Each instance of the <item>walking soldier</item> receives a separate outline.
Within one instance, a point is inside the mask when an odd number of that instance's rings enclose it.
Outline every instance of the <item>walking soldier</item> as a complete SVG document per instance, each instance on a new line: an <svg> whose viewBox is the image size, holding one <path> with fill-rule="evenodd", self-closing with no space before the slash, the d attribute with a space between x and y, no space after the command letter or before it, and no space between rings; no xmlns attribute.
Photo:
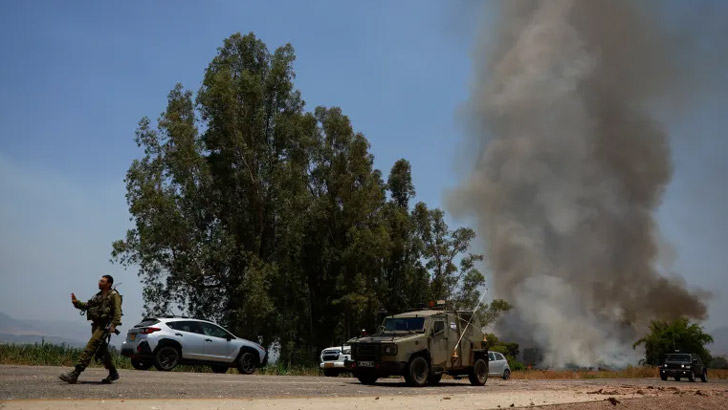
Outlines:
<svg viewBox="0 0 728 410"><path fill-rule="evenodd" d="M94 356L102 361L109 374L102 382L109 383L118 379L119 375L112 362L107 343L111 333L119 333L115 328L121 324L122 309L121 311L122 297L116 290L112 288L114 278L109 275L104 275L99 279L98 287L100 291L87 302L79 301L72 292L71 301L76 308L86 313L87 319L92 322L92 335L80 356L74 370L59 376L60 379L72 384L77 382L80 373L84 371Z"/></svg>

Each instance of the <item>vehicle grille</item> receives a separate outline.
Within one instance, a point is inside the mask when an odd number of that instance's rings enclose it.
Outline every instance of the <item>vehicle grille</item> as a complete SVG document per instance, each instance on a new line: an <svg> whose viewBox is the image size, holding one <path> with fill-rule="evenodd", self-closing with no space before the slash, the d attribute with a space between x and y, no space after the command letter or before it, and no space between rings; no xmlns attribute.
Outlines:
<svg viewBox="0 0 728 410"><path fill-rule="evenodd" d="M381 349L380 344L357 344L352 347L352 356L353 360L358 361L376 361L380 360L381 353Z"/></svg>

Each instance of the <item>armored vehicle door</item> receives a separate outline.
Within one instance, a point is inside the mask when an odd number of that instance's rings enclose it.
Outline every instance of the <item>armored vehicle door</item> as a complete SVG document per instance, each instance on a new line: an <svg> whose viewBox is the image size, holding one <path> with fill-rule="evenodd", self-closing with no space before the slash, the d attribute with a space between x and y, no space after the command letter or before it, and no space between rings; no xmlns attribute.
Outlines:
<svg viewBox="0 0 728 410"><path fill-rule="evenodd" d="M448 343L449 331L445 315L432 316L432 321L430 330L429 349L432 363L431 364L432 368L442 370L446 369L449 350Z"/></svg>

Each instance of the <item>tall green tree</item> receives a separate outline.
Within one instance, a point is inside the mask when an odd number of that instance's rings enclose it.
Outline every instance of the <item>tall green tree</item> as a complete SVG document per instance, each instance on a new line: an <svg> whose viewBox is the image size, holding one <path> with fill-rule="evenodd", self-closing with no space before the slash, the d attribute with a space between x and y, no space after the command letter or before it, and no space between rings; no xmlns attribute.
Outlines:
<svg viewBox="0 0 728 410"><path fill-rule="evenodd" d="M483 261L483 255L468 252L472 241L475 237L475 232L469 228L459 228L452 231L444 220L445 215L443 211L439 209L430 210L424 203L420 202L414 207L413 216L416 225L417 239L420 243L425 266L430 274L430 296L434 299L443 299L452 301L459 308L473 308L479 299L480 293L479 288L484 285L485 279L481 272L476 268L476 263Z"/></svg>
<svg viewBox="0 0 728 410"><path fill-rule="evenodd" d="M444 213L421 203L410 209L415 193L409 161L399 160L393 166L386 183L374 164L368 140L353 128L348 117L338 108L318 107L307 113L300 93L294 88L294 50L288 43L271 53L263 42L251 34L235 34L225 40L208 66L196 96L178 84L168 95L167 107L154 126L148 118L140 120L135 140L144 153L131 164L126 176L127 200L134 224L123 239L113 243L113 258L126 266L137 265L143 282L146 313L156 315L178 312L219 321L241 336L280 346L281 359L288 363L312 363L321 349L355 335L361 327L376 328L379 312L394 313L426 302L434 297L455 299L461 307L473 307L485 280L476 267L483 257L468 251L475 232L465 228L451 230L444 221Z"/></svg>
<svg viewBox="0 0 728 410"><path fill-rule="evenodd" d="M659 365L663 363L667 354L677 351L688 353L694 353L699 355L704 363L709 363L711 359L710 352L705 348L706 344L713 342L713 337L704 332L703 328L698 324L692 322L685 318L679 318L673 321L653 321L650 326L650 332L644 337L636 342L633 347L644 345L646 354L644 362L653 365Z"/></svg>

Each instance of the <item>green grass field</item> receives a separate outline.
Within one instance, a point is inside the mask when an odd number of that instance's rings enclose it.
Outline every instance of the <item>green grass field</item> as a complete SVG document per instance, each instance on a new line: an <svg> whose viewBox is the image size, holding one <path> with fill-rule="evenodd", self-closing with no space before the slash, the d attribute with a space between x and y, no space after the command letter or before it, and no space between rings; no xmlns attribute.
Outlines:
<svg viewBox="0 0 728 410"><path fill-rule="evenodd" d="M28 344L14 344L0 343L0 364L11 365L63 366L72 367L77 361L83 349L64 345L57 345L44 343ZM320 371L317 367L287 366L277 363L258 370L259 374L274 375L319 375ZM111 355L115 366L120 369L133 369L129 359L120 355L116 350L112 348ZM197 366L179 365L173 371L184 372L196 372L207 373L212 371L209 366ZM90 367L104 367L92 361ZM229 372L237 372L237 369L230 369ZM151 371L157 371L153 367Z"/></svg>

